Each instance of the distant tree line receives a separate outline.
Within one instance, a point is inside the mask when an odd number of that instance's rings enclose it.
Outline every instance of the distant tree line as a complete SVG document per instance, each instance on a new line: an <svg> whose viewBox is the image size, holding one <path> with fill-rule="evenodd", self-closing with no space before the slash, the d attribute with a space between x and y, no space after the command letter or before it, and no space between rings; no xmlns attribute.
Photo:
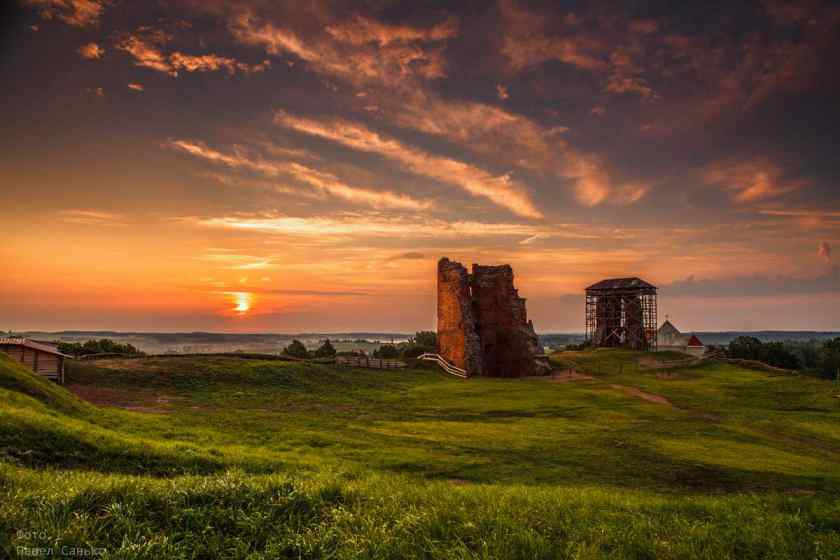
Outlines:
<svg viewBox="0 0 840 560"><path fill-rule="evenodd" d="M374 358L391 359L409 359L416 358L425 353L437 353L437 334L433 331L418 331L415 336L408 339L408 341L397 344L383 344L373 354Z"/></svg>
<svg viewBox="0 0 840 560"><path fill-rule="evenodd" d="M383 344L373 353L373 357L385 359L406 359L415 358L425 353L433 353L437 351L437 339L435 331L419 331L405 342L394 344ZM283 349L282 354L288 356L302 359L317 358L330 358L339 355L351 355L356 352L350 351L337 352L329 339L325 340L315 351L309 351L303 343L296 339Z"/></svg>
<svg viewBox="0 0 840 560"><path fill-rule="evenodd" d="M325 340L314 352L310 352L303 343L296 339L283 349L282 354L288 356L302 359L317 358L329 358L336 356L336 351L329 339Z"/></svg>
<svg viewBox="0 0 840 560"><path fill-rule="evenodd" d="M726 349L727 357L738 359L757 360L772 366L788 369L799 370L826 378L832 379L837 378L840 367L840 337L822 341L815 340L807 341L761 342L758 338L747 336L740 336L731 341Z"/></svg>
<svg viewBox="0 0 840 560"><path fill-rule="evenodd" d="M59 342L57 348L59 352L76 357L99 354L114 354L145 355L140 350L131 344L127 343L119 343L107 338L97 340L92 339L83 343L77 342Z"/></svg>

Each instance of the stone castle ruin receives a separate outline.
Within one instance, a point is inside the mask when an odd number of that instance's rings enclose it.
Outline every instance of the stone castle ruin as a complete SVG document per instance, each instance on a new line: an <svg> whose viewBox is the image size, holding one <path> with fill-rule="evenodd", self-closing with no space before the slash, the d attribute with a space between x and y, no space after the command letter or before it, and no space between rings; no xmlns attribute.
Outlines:
<svg viewBox="0 0 840 560"><path fill-rule="evenodd" d="M473 264L471 275L462 264L443 257L438 264L438 327L437 336L440 355L450 363L466 371L467 376L516 377L544 374L551 370L541 350L532 322L527 319L525 299L520 297L513 283L513 271L509 265L485 266Z"/></svg>

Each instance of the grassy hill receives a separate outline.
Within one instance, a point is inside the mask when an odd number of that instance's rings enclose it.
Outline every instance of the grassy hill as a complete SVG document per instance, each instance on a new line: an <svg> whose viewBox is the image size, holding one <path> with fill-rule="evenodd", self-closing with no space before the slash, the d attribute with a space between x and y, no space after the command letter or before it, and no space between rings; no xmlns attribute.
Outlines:
<svg viewBox="0 0 840 560"><path fill-rule="evenodd" d="M555 354L557 369L575 368L575 379L459 380L430 369L387 371L340 369L323 365L213 357L172 357L71 364L67 390L40 380L0 353L0 549L15 558L19 547L80 547L122 558L837 558L840 552L840 390L827 381L740 369L729 364L663 365L658 361L679 357L614 351Z"/></svg>

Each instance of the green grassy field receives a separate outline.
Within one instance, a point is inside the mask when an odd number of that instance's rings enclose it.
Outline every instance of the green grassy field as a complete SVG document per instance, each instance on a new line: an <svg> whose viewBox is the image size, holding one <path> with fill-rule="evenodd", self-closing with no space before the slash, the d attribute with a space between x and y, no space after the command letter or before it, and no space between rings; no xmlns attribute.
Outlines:
<svg viewBox="0 0 840 560"><path fill-rule="evenodd" d="M71 546L115 558L840 558L840 400L832 383L802 376L777 375L713 363L667 369L651 368L656 359L675 358L618 351L555 354L557 369L572 367L589 376L566 382L543 379L504 380L451 378L432 369L393 371L341 369L322 365L212 357L179 357L73 363L68 374L68 388L97 405L35 377L0 353L0 549L13 558L38 547L52 547L54 556Z"/></svg>

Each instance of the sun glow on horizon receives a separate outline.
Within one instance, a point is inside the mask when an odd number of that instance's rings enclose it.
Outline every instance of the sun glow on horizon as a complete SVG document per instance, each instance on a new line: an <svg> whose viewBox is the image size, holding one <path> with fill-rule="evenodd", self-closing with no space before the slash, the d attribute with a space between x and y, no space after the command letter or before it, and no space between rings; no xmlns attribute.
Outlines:
<svg viewBox="0 0 840 560"><path fill-rule="evenodd" d="M229 294L232 298L234 306L232 310L236 315L246 315L251 309L253 301L253 295L248 292L230 292Z"/></svg>

